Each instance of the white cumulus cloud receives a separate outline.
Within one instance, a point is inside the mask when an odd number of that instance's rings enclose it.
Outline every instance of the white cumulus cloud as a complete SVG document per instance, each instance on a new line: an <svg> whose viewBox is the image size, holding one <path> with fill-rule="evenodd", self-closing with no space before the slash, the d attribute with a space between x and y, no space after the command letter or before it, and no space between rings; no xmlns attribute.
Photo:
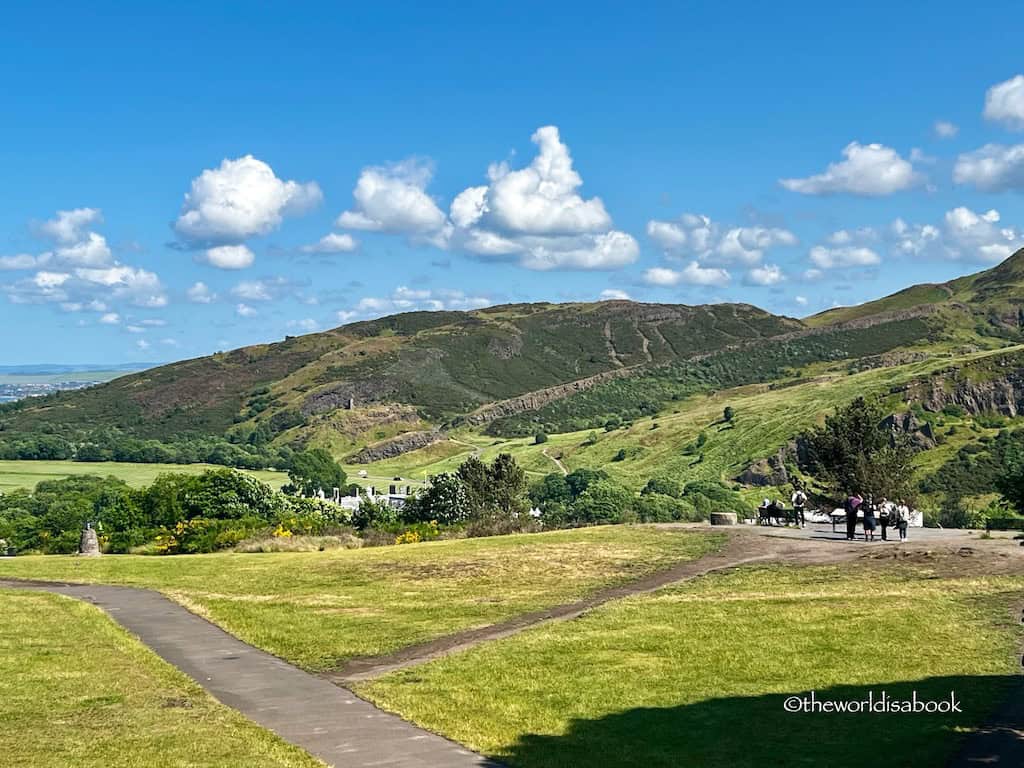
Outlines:
<svg viewBox="0 0 1024 768"><path fill-rule="evenodd" d="M306 253L320 253L324 254L353 252L358 246L358 242L350 234L344 233L329 233L313 244L303 246L301 250Z"/></svg>
<svg viewBox="0 0 1024 768"><path fill-rule="evenodd" d="M955 124L949 121L943 120L937 120L933 126L933 130L936 136L941 139L947 139L955 137L959 131L959 127Z"/></svg>
<svg viewBox="0 0 1024 768"><path fill-rule="evenodd" d="M760 263L767 251L773 248L796 245L799 241L795 234L783 228L769 228L756 226L740 227L723 227L704 215L686 213L674 220L649 220L646 229L649 238L659 246L671 257L694 256L704 263L719 265L737 264L751 266Z"/></svg>
<svg viewBox="0 0 1024 768"><path fill-rule="evenodd" d="M640 247L631 235L612 228L612 220L599 197L584 198L580 193L582 178L575 169L568 146L562 141L557 126L544 126L535 131L530 140L539 148L530 165L515 170L506 162L491 164L487 171L488 184L466 188L451 202L448 227L442 233L444 245L489 260L512 260L531 270L591 270L616 269L635 262Z"/></svg>
<svg viewBox="0 0 1024 768"><path fill-rule="evenodd" d="M876 266L881 263L881 258L875 251L870 248L862 246L846 246L828 247L819 245L812 247L809 253L809 259L814 266L823 270L841 268Z"/></svg>
<svg viewBox="0 0 1024 768"><path fill-rule="evenodd" d="M1009 146L998 144L987 144L979 149L959 156L954 166L954 182L961 184L972 184L982 191L995 192L1017 189L1024 190L1024 144Z"/></svg>
<svg viewBox="0 0 1024 768"><path fill-rule="evenodd" d="M645 271L643 277L645 282L652 285L667 287L682 284L701 286L714 286L719 287L727 285L731 280L731 275L727 270L720 268L704 268L696 261L692 261L681 270L677 270L664 267L654 267Z"/></svg>
<svg viewBox="0 0 1024 768"><path fill-rule="evenodd" d="M186 295L189 301L193 303L204 304L209 304L216 300L217 296L204 282L199 281L195 283L187 290Z"/></svg>
<svg viewBox="0 0 1024 768"><path fill-rule="evenodd" d="M176 232L184 241L195 244L239 243L253 236L264 235L277 228L285 216L305 212L322 200L321 190L315 182L298 182L279 179L268 164L250 155L235 159L224 159L218 168L205 170L192 181L190 191L186 193L181 213L174 226Z"/></svg>
<svg viewBox="0 0 1024 768"><path fill-rule="evenodd" d="M785 276L781 268L777 265L766 264L750 269L746 274L744 281L747 285L762 286L770 286L779 284L785 280Z"/></svg>
<svg viewBox="0 0 1024 768"><path fill-rule="evenodd" d="M253 264L255 260L255 254L245 245L224 245L210 248L202 252L201 259L210 265L220 269L231 270L245 269Z"/></svg>
<svg viewBox="0 0 1024 768"><path fill-rule="evenodd" d="M244 303L238 303L236 306L236 313L239 317L250 318L257 315L257 311L252 307Z"/></svg>
<svg viewBox="0 0 1024 768"><path fill-rule="evenodd" d="M912 163L900 156L896 150L878 143L863 145L854 140L843 149L844 160L829 164L824 172L804 178L781 179L780 184L788 190L808 195L823 195L847 193L863 196L881 196L888 195L917 186L924 181L924 177L915 170Z"/></svg>
<svg viewBox="0 0 1024 768"><path fill-rule="evenodd" d="M452 311L463 311L482 308L494 303L488 296L468 294L463 291L454 289L421 289L399 286L389 296L367 297L360 299L354 307L336 312L337 319L342 322L350 322L354 320L370 318L398 312L447 310Z"/></svg>
<svg viewBox="0 0 1024 768"><path fill-rule="evenodd" d="M632 300L632 298L628 292L618 289L606 289L600 292L599 299L602 300Z"/></svg>
<svg viewBox="0 0 1024 768"><path fill-rule="evenodd" d="M1024 234L1018 229L1002 223L1000 213L994 209L980 213L963 206L946 211L941 224L912 224L898 218L890 227L890 237L897 253L911 257L974 261L984 263L994 263L1004 260L1024 245Z"/></svg>
<svg viewBox="0 0 1024 768"><path fill-rule="evenodd" d="M401 163L385 166L370 167L363 170L353 192L356 207L342 213L337 220L337 226L345 228L419 235L434 233L444 228L446 221L445 215L425 190L432 177L431 165L415 160L407 160Z"/></svg>
<svg viewBox="0 0 1024 768"><path fill-rule="evenodd" d="M1024 75L1019 74L1009 79L992 86L987 90L983 115L987 120L1001 123L1013 129L1024 130Z"/></svg>

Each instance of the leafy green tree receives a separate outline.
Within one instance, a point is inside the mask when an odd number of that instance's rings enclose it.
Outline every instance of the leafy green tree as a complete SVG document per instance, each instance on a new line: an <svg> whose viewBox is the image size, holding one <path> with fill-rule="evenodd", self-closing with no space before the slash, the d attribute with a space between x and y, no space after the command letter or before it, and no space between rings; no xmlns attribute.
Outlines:
<svg viewBox="0 0 1024 768"><path fill-rule="evenodd" d="M534 443L538 445L548 442L548 435L542 431L535 434Z"/></svg>
<svg viewBox="0 0 1024 768"><path fill-rule="evenodd" d="M673 478L661 476L649 479L647 483L641 491L641 495L655 494L659 494L678 498L683 494L683 484Z"/></svg>
<svg viewBox="0 0 1024 768"><path fill-rule="evenodd" d="M1024 514L1024 451L1019 444L1015 444L1006 452L1004 469L996 478L995 485L997 490L1010 505L1020 513Z"/></svg>
<svg viewBox="0 0 1024 768"><path fill-rule="evenodd" d="M878 402L859 397L833 415L826 417L825 424L805 436L809 461L812 467L839 497L856 493L891 498L908 498L912 496L913 451L905 435L888 431L881 427L883 412Z"/></svg>
<svg viewBox="0 0 1024 768"><path fill-rule="evenodd" d="M703 515L698 514L694 506L689 502L667 495L656 493L646 493L634 501L634 506L638 520L642 522L658 522L695 521L703 519Z"/></svg>
<svg viewBox="0 0 1024 768"><path fill-rule="evenodd" d="M502 517L508 519L518 518L529 512L529 504L527 493L528 486L525 472L510 454L502 453L496 457L489 468L489 477L495 511Z"/></svg>
<svg viewBox="0 0 1024 768"><path fill-rule="evenodd" d="M533 484L529 492L529 497L532 504L543 511L556 504L564 506L570 503L572 499L572 492L564 476L559 472L547 474L540 480Z"/></svg>
<svg viewBox="0 0 1024 768"><path fill-rule="evenodd" d="M735 416L735 412L732 406L726 406L723 411L723 420L728 423L732 422Z"/></svg>
<svg viewBox="0 0 1024 768"><path fill-rule="evenodd" d="M293 456L289 472L290 483L286 490L295 494L309 497L317 495L321 491L326 494L331 494L334 488L342 489L346 487L347 481L346 473L329 452L322 448L315 448L297 453Z"/></svg>
<svg viewBox="0 0 1024 768"><path fill-rule="evenodd" d="M602 470L597 470L586 468L580 468L572 472L565 476L565 480L570 490L573 501L577 498L592 484L599 481L608 479L607 473Z"/></svg>
<svg viewBox="0 0 1024 768"><path fill-rule="evenodd" d="M580 523L589 525L610 524L625 522L635 519L634 505L635 497L630 490L610 480L599 480L589 485L574 502L573 507L574 516Z"/></svg>
<svg viewBox="0 0 1024 768"><path fill-rule="evenodd" d="M399 512L384 500L378 501L363 497L357 510L353 513L351 523L357 528L361 530L368 528L384 527L399 522ZM414 510L419 499L415 499L407 502L411 507L410 511Z"/></svg>
<svg viewBox="0 0 1024 768"><path fill-rule="evenodd" d="M441 524L448 525L460 523L469 519L471 513L466 486L457 474L443 473L432 477L426 489L418 495L414 504L411 504L407 514L403 515L407 522L423 522L436 521Z"/></svg>
<svg viewBox="0 0 1024 768"><path fill-rule="evenodd" d="M463 483L466 500L468 517L478 518L487 514L491 506L490 472L489 468L479 457L474 455L468 458L461 464L456 473L459 480Z"/></svg>

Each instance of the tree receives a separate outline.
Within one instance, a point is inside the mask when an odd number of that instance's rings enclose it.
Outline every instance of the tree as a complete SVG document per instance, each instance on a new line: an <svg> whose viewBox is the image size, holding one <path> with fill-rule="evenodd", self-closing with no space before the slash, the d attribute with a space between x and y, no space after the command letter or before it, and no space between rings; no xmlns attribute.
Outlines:
<svg viewBox="0 0 1024 768"><path fill-rule="evenodd" d="M509 519L515 519L529 512L529 504L527 496L527 481L525 472L510 454L503 453L498 455L492 463L489 469L490 488L494 504L495 511L502 517Z"/></svg>
<svg viewBox="0 0 1024 768"><path fill-rule="evenodd" d="M730 406L726 406L723 411L723 420L728 423L732 422L735 416L735 410Z"/></svg>
<svg viewBox="0 0 1024 768"><path fill-rule="evenodd" d="M481 517L487 513L490 505L490 475L488 466L477 456L473 455L468 458L461 464L456 473L459 480L463 483L467 508L467 516L477 518Z"/></svg>
<svg viewBox="0 0 1024 768"><path fill-rule="evenodd" d="M555 504L566 505L572 500L572 493L565 476L560 473L556 472L547 475L530 488L529 495L532 504L543 511Z"/></svg>
<svg viewBox="0 0 1024 768"><path fill-rule="evenodd" d="M663 476L650 478L641 492L642 495L657 494L679 498L683 492L683 487L680 482L672 478Z"/></svg>
<svg viewBox="0 0 1024 768"><path fill-rule="evenodd" d="M997 476L995 483L996 489L1001 493L1005 500L1019 512L1024 513L1024 453L1019 446L1014 445L1006 454L1003 472Z"/></svg>
<svg viewBox="0 0 1024 768"><path fill-rule="evenodd" d="M573 501L577 498L592 484L601 480L607 479L608 475L602 470L596 470L585 468L580 468L572 472L565 476L565 480L569 488Z"/></svg>
<svg viewBox="0 0 1024 768"><path fill-rule="evenodd" d="M535 433L535 444L539 445L548 442L548 435L542 431Z"/></svg>
<svg viewBox="0 0 1024 768"><path fill-rule="evenodd" d="M809 464L833 490L839 497L854 493L891 498L908 498L912 495L911 488L913 450L905 435L881 428L883 414L879 403L859 397L833 415L826 417L825 424L804 436L807 445Z"/></svg>
<svg viewBox="0 0 1024 768"><path fill-rule="evenodd" d="M471 512L466 486L457 474L443 473L432 477L426 489L418 495L415 502L404 516L410 522L422 522L435 521L446 526L463 522L470 518Z"/></svg>
<svg viewBox="0 0 1024 768"><path fill-rule="evenodd" d="M348 476L327 450L319 448L298 452L292 458L289 474L290 484L285 488L286 492L309 497L315 496L321 491L330 495L334 488L344 489Z"/></svg>
<svg viewBox="0 0 1024 768"><path fill-rule="evenodd" d="M636 518L633 509L635 499L633 493L628 489L610 480L600 480L589 485L573 504L574 515L579 522L592 525L622 523Z"/></svg>

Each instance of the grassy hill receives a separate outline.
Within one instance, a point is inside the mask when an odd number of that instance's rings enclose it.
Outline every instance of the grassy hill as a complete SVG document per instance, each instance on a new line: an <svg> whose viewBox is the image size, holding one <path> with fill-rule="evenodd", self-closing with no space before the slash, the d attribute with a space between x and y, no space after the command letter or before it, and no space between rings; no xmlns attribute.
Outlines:
<svg viewBox="0 0 1024 768"><path fill-rule="evenodd" d="M748 305L684 306L613 301L588 304L518 304L473 311L407 313L159 367L80 392L62 393L0 408L0 446L28 435L55 435L84 444L100 433L167 443L196 438L280 451L318 444L376 476L424 476L456 466L468 455L512 451L533 475L598 465L636 488L654 473L670 473L684 479L733 478L752 462L770 456L832 409L860 394L879 394L896 411L916 408L944 432L921 458L922 471L938 472L967 445L994 439L997 423L1015 427L1018 407L1024 409L1024 356L1016 345L1024 341L1024 254L1023 250L995 268L942 284L914 286L875 302L833 310L802 320L776 316ZM725 404L740 415L731 425L719 421ZM543 431L549 442L534 446L533 436ZM940 414L946 406L961 410L961 417Z"/></svg>

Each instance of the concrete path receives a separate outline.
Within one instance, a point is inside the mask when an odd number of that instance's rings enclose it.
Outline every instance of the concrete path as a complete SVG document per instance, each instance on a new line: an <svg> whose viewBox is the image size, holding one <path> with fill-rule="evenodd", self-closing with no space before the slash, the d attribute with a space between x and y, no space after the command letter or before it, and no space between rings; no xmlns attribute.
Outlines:
<svg viewBox="0 0 1024 768"><path fill-rule="evenodd" d="M382 711L343 688L248 645L155 592L143 589L101 585L76 585L0 580L1 587L39 590L62 594L97 605L169 663L183 671L220 701L336 768L462 768L499 765L454 743Z"/></svg>

